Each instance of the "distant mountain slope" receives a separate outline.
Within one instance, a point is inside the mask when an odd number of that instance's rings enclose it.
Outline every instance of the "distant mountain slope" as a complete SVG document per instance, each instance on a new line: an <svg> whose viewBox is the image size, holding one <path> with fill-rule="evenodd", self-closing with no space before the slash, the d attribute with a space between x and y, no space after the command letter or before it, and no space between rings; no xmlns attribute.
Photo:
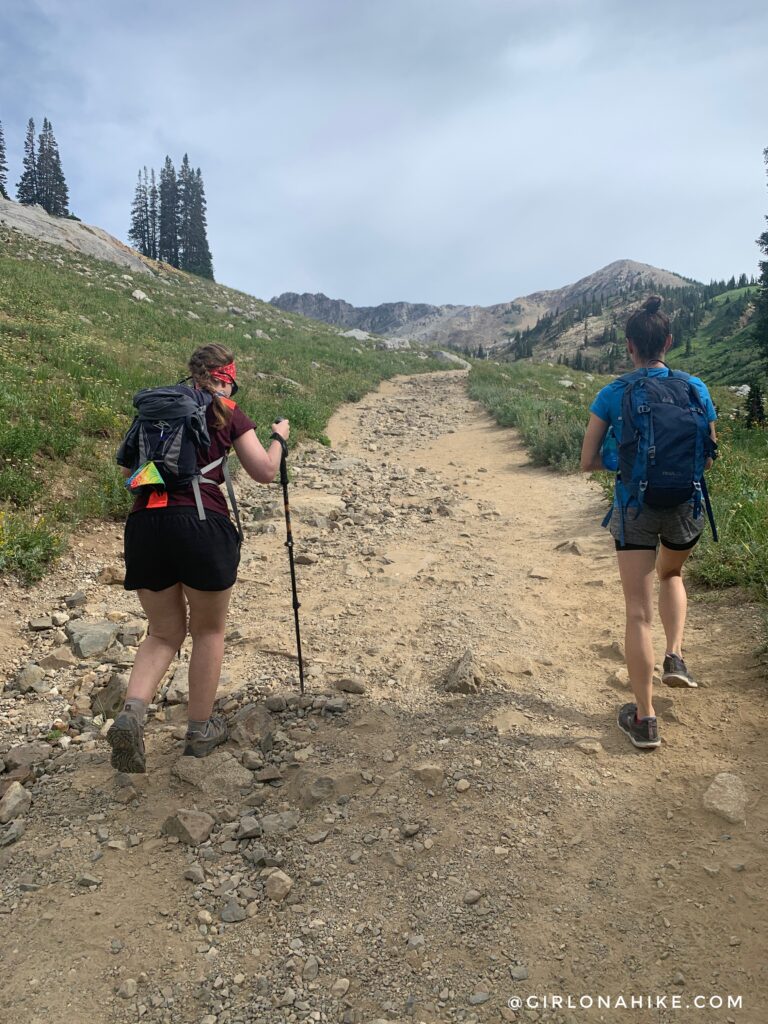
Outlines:
<svg viewBox="0 0 768 1024"><path fill-rule="evenodd" d="M463 349L476 349L480 346L487 350L506 344L515 332L531 328L542 318L594 300L603 302L618 294L639 289L684 288L692 283L674 273L630 260L618 260L570 285L555 290L543 291L487 307L454 305L437 306L402 302L387 303L374 307L355 307L343 300L332 300L323 295L285 293L270 300L278 308L349 328L356 327L377 333Z"/></svg>

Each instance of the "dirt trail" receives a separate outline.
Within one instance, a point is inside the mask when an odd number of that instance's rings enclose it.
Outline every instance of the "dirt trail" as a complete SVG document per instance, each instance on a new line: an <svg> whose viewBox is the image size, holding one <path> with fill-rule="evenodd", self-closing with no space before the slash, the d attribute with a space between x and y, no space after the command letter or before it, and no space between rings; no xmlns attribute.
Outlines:
<svg viewBox="0 0 768 1024"><path fill-rule="evenodd" d="M292 491L309 697L299 699L279 492L240 482L248 535L232 618L222 702L232 717L247 721L251 736L189 770L179 755L183 706L160 701L147 733L149 774L116 781L89 709L94 690L133 655L130 646L48 671L55 692L0 694L0 759L15 744L49 734L51 756L33 766L25 834L0 850L0 1020L39 1024L55 1015L75 1024L140 1020L227 1024L254 1022L502 1021L762 1022L768 1007L766 949L766 711L764 670L757 662L759 612L740 597L693 595L685 655L703 684L699 691L658 690L662 748L638 753L615 727L615 709L630 696L621 674L622 603L610 541L599 527L603 501L594 483L532 468L513 432L500 429L465 395L463 374L445 373L392 381L331 421L332 450L308 445L294 460ZM7 678L62 643L55 629L29 632L28 620L65 609L63 597L83 588L86 620L137 620L136 599L105 581L104 567L119 567L120 530L106 527L91 531L51 578L30 592L2 591ZM742 996L742 1009L508 1009L508 999L549 995L679 998ZM730 824L704 808L703 795L717 772L737 773L750 795L744 823ZM194 806L215 818L210 839L195 847L160 834L166 817ZM481 683L476 694L447 694L436 685L469 648ZM267 877L277 866L294 881L289 895L277 903L267 892ZM70 708L73 718L63 748L49 727Z"/></svg>

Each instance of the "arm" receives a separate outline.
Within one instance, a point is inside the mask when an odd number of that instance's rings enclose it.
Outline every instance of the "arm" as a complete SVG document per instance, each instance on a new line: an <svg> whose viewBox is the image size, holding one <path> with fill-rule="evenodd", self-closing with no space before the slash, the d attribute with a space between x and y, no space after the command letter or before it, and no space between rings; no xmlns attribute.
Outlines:
<svg viewBox="0 0 768 1024"><path fill-rule="evenodd" d="M251 478L260 483L270 483L274 480L280 465L282 454L282 447L279 441L272 439L266 451L256 436L255 430L251 429L234 440L233 446L241 464ZM273 423L273 432L278 433L286 439L289 435L289 425L287 419L277 423Z"/></svg>
<svg viewBox="0 0 768 1024"><path fill-rule="evenodd" d="M586 430L581 453L580 467L583 472L599 471L604 469L600 453L601 446L609 425L605 420L592 413Z"/></svg>
<svg viewBox="0 0 768 1024"><path fill-rule="evenodd" d="M717 445L717 438L716 431L715 422L714 420L709 423L710 432L710 436L713 442ZM705 463L704 470L707 471L711 468L714 462L713 458L708 458Z"/></svg>

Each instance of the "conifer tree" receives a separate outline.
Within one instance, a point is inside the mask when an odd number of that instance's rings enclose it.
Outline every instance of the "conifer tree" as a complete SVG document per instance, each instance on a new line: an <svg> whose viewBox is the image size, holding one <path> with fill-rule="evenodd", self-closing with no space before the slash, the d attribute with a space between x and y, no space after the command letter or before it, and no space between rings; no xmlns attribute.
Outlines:
<svg viewBox="0 0 768 1024"><path fill-rule="evenodd" d="M201 171L198 167L194 174L190 217L189 246L186 262L186 269L190 272L206 278L213 279L213 271L212 258L207 236L207 207Z"/></svg>
<svg viewBox="0 0 768 1024"><path fill-rule="evenodd" d="M128 233L128 237L138 251L144 255L148 255L148 198L146 193L145 178L139 170L134 197L131 209L131 221Z"/></svg>
<svg viewBox="0 0 768 1024"><path fill-rule="evenodd" d="M768 364L768 230L765 230L758 239L757 243L765 258L759 261L760 273L758 282L759 288L755 301L755 313L752 330L754 339L762 351L764 360ZM768 171L768 147L763 154Z"/></svg>
<svg viewBox="0 0 768 1024"><path fill-rule="evenodd" d="M153 259L158 259L159 209L159 204L158 191L154 169L152 168L148 186L146 176L146 168L145 170L145 187L148 193L147 209L148 217L148 256Z"/></svg>
<svg viewBox="0 0 768 1024"><path fill-rule="evenodd" d="M184 153L178 177L179 216L178 225L179 255L179 267L184 270L189 270L189 263L192 252L191 226L192 222L192 210L194 205L195 177L189 162L188 154Z"/></svg>
<svg viewBox="0 0 768 1024"><path fill-rule="evenodd" d="M57 142L53 134L51 122L44 117L42 130L39 136L36 167L36 185L37 201L50 215L63 217L68 215L68 188L63 174Z"/></svg>
<svg viewBox="0 0 768 1024"><path fill-rule="evenodd" d="M0 196L6 200L10 198L7 191L7 170L5 142L2 124L0 121Z"/></svg>
<svg viewBox="0 0 768 1024"><path fill-rule="evenodd" d="M176 267L179 267L179 208L178 185L175 169L169 156L166 156L164 165L160 173L159 192L159 213L158 258Z"/></svg>
<svg viewBox="0 0 768 1024"><path fill-rule="evenodd" d="M37 158L35 136L35 126L34 121L31 117L28 122L24 145L23 170L21 177L17 185L17 198L20 204L32 205L38 202L37 170Z"/></svg>
<svg viewBox="0 0 768 1024"><path fill-rule="evenodd" d="M758 381L753 381L749 386L749 391L745 400L745 412L746 414L745 425L748 429L752 429L755 425L764 426L766 421L765 402L762 389Z"/></svg>

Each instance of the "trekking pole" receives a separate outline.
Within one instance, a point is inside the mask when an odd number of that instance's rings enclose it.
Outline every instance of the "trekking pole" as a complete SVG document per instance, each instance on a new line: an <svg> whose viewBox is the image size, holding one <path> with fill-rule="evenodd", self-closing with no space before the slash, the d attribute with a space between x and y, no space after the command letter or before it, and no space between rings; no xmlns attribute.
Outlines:
<svg viewBox="0 0 768 1024"><path fill-rule="evenodd" d="M282 452L280 466L280 481L282 486L287 537L285 544L288 550L292 590L292 601L294 613L295 626L300 682L300 693L304 695L304 678L299 619L299 611L300 605L297 593L293 543L288 492L288 478L286 454L287 446L282 439ZM281 422L281 417L273 422ZM278 438L279 434L272 437Z"/></svg>

